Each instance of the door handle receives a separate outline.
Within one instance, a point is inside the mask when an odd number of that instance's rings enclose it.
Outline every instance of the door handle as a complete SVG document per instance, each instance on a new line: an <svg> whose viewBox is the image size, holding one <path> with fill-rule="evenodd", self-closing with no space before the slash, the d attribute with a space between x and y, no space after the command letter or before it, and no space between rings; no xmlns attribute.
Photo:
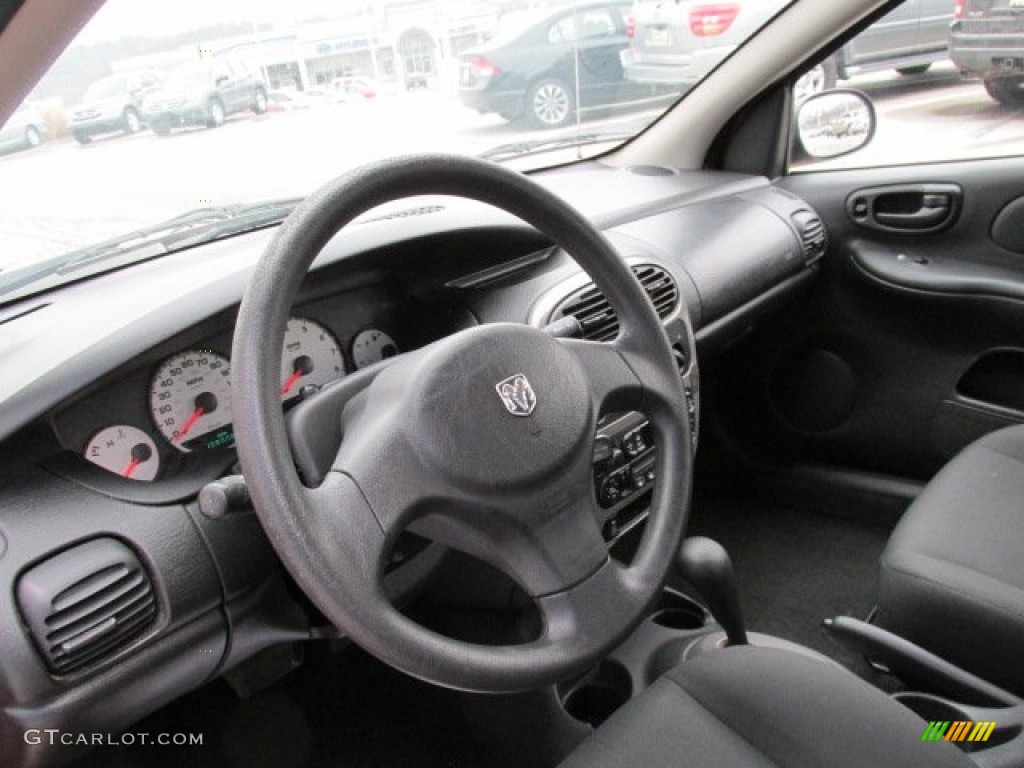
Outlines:
<svg viewBox="0 0 1024 768"><path fill-rule="evenodd" d="M962 189L954 184L923 183L906 185L890 185L859 190L850 195L847 201L847 212L851 219L862 227L891 233L914 234L934 233L951 226L955 221L961 207Z"/></svg>
<svg viewBox="0 0 1024 768"><path fill-rule="evenodd" d="M921 207L911 212L890 212L880 209L880 202L884 203L884 197L881 201L877 199L874 214L875 220L882 225L896 229L902 229L915 230L930 229L940 224L949 214L951 203L946 195L924 195ZM934 201L929 205L929 197L939 198L939 201Z"/></svg>

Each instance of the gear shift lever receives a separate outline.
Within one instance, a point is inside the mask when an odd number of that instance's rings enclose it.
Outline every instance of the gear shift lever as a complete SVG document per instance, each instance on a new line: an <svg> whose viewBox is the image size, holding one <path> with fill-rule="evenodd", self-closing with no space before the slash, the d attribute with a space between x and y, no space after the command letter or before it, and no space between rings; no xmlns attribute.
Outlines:
<svg viewBox="0 0 1024 768"><path fill-rule="evenodd" d="M723 547L714 540L704 537L692 537L684 540L677 557L676 566L680 574L692 585L707 604L714 618L726 632L728 646L748 644L740 609L731 559Z"/></svg>

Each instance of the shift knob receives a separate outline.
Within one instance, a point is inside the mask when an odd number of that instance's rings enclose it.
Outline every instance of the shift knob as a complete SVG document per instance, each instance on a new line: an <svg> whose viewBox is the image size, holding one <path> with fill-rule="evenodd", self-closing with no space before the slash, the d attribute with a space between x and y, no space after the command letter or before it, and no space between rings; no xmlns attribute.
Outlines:
<svg viewBox="0 0 1024 768"><path fill-rule="evenodd" d="M744 645L748 643L740 609L733 568L730 557L722 546L714 540L704 537L692 537L684 540L677 557L676 566L681 576L693 586L708 606L714 618L725 631L729 645Z"/></svg>

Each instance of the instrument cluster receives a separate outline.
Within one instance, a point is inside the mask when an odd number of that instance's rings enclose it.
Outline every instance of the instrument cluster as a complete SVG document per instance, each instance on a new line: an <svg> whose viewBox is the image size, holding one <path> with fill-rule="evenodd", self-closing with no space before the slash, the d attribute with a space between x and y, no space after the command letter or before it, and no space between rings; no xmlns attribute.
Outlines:
<svg viewBox="0 0 1024 768"><path fill-rule="evenodd" d="M174 471L189 455L228 448L234 444L231 386L230 338L222 334L213 345L187 348L165 356L149 370L144 404L132 395L117 415L128 417L115 422L89 423L98 411L110 412L103 403L116 403L117 395L108 393L94 398L92 404L82 403L73 416L58 419L58 434L67 446L95 465L122 478L143 483L156 481ZM351 372L399 354L400 347L391 334L376 327L363 327L343 346L338 337L323 322L298 315L288 320L283 343L279 394L284 408ZM122 395L125 388L138 389L134 381L117 388Z"/></svg>

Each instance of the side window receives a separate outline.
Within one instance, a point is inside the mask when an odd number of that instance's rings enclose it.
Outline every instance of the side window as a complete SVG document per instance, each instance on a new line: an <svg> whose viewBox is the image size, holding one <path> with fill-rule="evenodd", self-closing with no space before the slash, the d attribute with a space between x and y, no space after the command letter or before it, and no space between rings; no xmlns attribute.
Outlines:
<svg viewBox="0 0 1024 768"><path fill-rule="evenodd" d="M874 137L866 146L846 156L828 160L803 159L793 164L793 171L846 167L868 167L958 160L1024 154L1024 123L1020 111L1024 104L1024 15L992 0L907 0L801 76L796 82L794 96L796 108L814 93L833 88L854 88L870 97L877 119Z"/></svg>
<svg viewBox="0 0 1024 768"><path fill-rule="evenodd" d="M548 31L548 41L551 43L564 43L576 41L576 29L575 18L572 14L559 19L552 24Z"/></svg>
<svg viewBox="0 0 1024 768"><path fill-rule="evenodd" d="M579 13L579 36L581 40L597 39L614 36L616 32L616 26L611 14L607 9L592 9Z"/></svg>

